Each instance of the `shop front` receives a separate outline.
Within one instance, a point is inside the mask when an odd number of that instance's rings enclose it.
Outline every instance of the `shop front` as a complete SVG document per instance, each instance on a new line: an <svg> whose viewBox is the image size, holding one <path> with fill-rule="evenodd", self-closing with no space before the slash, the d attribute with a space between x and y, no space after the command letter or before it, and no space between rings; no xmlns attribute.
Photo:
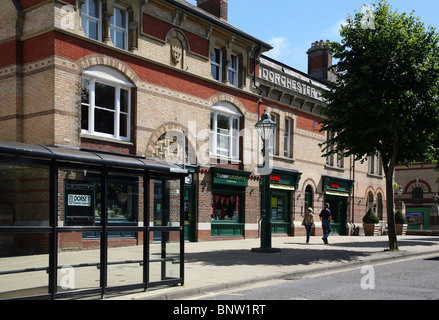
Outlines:
<svg viewBox="0 0 439 320"><path fill-rule="evenodd" d="M212 202L211 225L211 237L244 237L245 215L245 195L248 184L249 177L251 173L249 172L213 167L211 168L212 176Z"/></svg>
<svg viewBox="0 0 439 320"><path fill-rule="evenodd" d="M290 234L291 226L291 209L293 204L292 199L294 192L297 188L302 174L294 170L288 170L275 168L270 175L271 208L272 228L272 234Z"/></svg>
<svg viewBox="0 0 439 320"><path fill-rule="evenodd" d="M324 202L329 203L332 217L333 221L331 224L332 232L341 235L347 235L347 229L346 227L348 219L348 201L351 194L354 181L337 177L327 176L322 176L323 191L325 195Z"/></svg>

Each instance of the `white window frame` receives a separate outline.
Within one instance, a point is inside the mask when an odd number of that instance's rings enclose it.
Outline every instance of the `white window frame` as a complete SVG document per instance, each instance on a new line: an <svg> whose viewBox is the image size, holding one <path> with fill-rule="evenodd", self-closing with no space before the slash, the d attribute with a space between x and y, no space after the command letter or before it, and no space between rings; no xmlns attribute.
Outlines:
<svg viewBox="0 0 439 320"><path fill-rule="evenodd" d="M97 13L98 13L98 17L96 17L89 15L89 2L93 0L86 0L81 9L81 25L84 33L86 37L99 41L102 41L102 4L100 0L97 0L98 4ZM98 25L98 30L97 39L92 38L89 33L88 24L89 21L93 21L97 23ZM86 26L84 29L84 25Z"/></svg>
<svg viewBox="0 0 439 320"><path fill-rule="evenodd" d="M284 125L284 156L287 157L291 157L291 136L292 120L288 118L285 118Z"/></svg>
<svg viewBox="0 0 439 320"><path fill-rule="evenodd" d="M333 155L331 154L326 157L326 165L329 166L333 166ZM329 141L332 137L332 132L328 131L327 134L327 141ZM327 152L331 152L332 150L332 146L329 146Z"/></svg>
<svg viewBox="0 0 439 320"><path fill-rule="evenodd" d="M110 36L114 46L124 50L127 50L128 46L128 24L129 26L128 14L127 10L123 8L118 6L114 6L113 10L113 14L110 20ZM120 10L124 16L125 22L125 27L114 25L115 21L116 11ZM123 48L118 47L117 45L114 37L116 37L118 32L120 32L124 35L124 39Z"/></svg>
<svg viewBox="0 0 439 320"><path fill-rule="evenodd" d="M270 154L273 155L277 155L278 153L277 149L278 143L278 125L276 125L276 126L274 129L273 134L270 140ZM277 124L278 124L279 120L279 116L276 114L272 113L271 115L270 113L270 119Z"/></svg>
<svg viewBox="0 0 439 320"><path fill-rule="evenodd" d="M378 175L382 175L382 163L381 154L379 151L376 158L376 174Z"/></svg>
<svg viewBox="0 0 439 320"><path fill-rule="evenodd" d="M131 123L131 88L134 87L131 83L126 82L110 77L105 77L100 74L98 75L93 72L84 71L81 79L89 81L89 104L84 104L81 100L81 105L88 107L88 129L81 129L82 133L90 135L124 141L130 141ZM109 86L115 87L115 110L107 110L110 112L114 112L114 130L113 134L104 133L95 130L95 110L100 109L105 110L95 105L95 86L96 82ZM127 112L121 111L120 96L121 89L128 91L128 108ZM120 136L120 130L121 125L120 122L121 115L126 115L126 120L127 136Z"/></svg>
<svg viewBox="0 0 439 320"><path fill-rule="evenodd" d="M239 160L239 146L240 124L241 115L237 113L230 110L225 110L225 107L217 107L213 106L211 111L212 123L213 128L210 128L210 155L217 157L223 157L235 160ZM228 133L228 149L221 149L217 144L218 135L219 135L217 124L218 124L217 120L219 115L229 118ZM236 124L236 128L234 128L234 124Z"/></svg>
<svg viewBox="0 0 439 320"><path fill-rule="evenodd" d="M340 152L338 152L337 155L337 167L340 168L344 168L344 163L343 158Z"/></svg>
<svg viewBox="0 0 439 320"><path fill-rule="evenodd" d="M236 55L231 54L231 61L229 62L228 69L228 79L230 84L235 87L239 87L238 86L239 80L238 82L239 75L238 70L239 72L239 57Z"/></svg>
<svg viewBox="0 0 439 320"><path fill-rule="evenodd" d="M211 57L211 71L213 67L214 68L218 69L218 76L219 77L215 78L213 72L212 75L213 79L220 82L222 81L222 73L223 65L222 50L219 48L214 48L214 51ZM219 62L216 62L214 59L215 56L219 56Z"/></svg>

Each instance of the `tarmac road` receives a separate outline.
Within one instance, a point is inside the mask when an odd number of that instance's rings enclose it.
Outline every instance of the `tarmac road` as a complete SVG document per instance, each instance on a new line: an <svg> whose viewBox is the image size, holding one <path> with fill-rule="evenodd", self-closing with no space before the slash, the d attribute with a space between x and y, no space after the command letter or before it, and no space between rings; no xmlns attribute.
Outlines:
<svg viewBox="0 0 439 320"><path fill-rule="evenodd" d="M222 300L226 301L243 300L259 301L278 300L389 300L439 300L439 275L437 271L439 264L439 253L431 256L419 258L409 258L404 260L385 262L374 265L367 265L345 270L341 270L297 278L269 281L251 285L240 288L209 293L189 298L186 300Z"/></svg>

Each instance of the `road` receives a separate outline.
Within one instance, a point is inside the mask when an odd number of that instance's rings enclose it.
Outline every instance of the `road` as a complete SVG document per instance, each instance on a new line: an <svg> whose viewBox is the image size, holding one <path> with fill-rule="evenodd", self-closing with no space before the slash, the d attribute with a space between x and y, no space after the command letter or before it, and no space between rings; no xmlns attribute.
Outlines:
<svg viewBox="0 0 439 320"><path fill-rule="evenodd" d="M372 266L366 266L341 271L317 274L305 278L276 280L255 284L240 288L206 294L190 298L187 300L252 300L256 301L279 300L439 300L439 294L439 255L420 258L413 258L396 262L390 262Z"/></svg>

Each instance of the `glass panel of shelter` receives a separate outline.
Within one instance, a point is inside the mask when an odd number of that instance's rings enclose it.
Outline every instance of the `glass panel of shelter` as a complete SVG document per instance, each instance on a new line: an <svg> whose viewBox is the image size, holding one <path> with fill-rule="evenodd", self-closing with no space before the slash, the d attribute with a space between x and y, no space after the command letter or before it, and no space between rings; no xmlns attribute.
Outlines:
<svg viewBox="0 0 439 320"><path fill-rule="evenodd" d="M47 229L49 225L49 166L44 164L31 164L20 161L14 157L9 161L2 157L0 164L0 227L9 228L17 228L17 232L0 232L0 299L6 299L39 294L48 294L48 276L47 272L49 264L49 240L50 234Z"/></svg>
<svg viewBox="0 0 439 320"><path fill-rule="evenodd" d="M181 277L180 267L182 236L181 221L181 205L185 205L181 201L182 195L184 198L184 189L181 191L181 179L175 179L167 180L163 179L152 179L150 182L150 206L151 210L150 215L149 254L149 283L152 284L162 281L180 279Z"/></svg>
<svg viewBox="0 0 439 320"><path fill-rule="evenodd" d="M0 247L0 299L39 295L54 298L63 293L104 292L106 287L139 283L146 288L148 283L147 269L153 276L158 265L159 274L150 281L177 280L182 281L181 261L183 234L180 220L183 215L181 187L184 183L183 176L173 179L169 176L158 185L166 187L161 199L166 211L159 217L162 224L150 232L158 232L159 243L155 244L149 232L144 234L150 220L158 219L158 215L149 214L149 207L153 211L154 193L160 194L154 187L160 174L150 180L145 170L123 170L109 174L100 165L70 164L57 164L53 161L14 157L2 155L0 162ZM108 215L103 215L101 207L105 203ZM125 251L112 246L126 246ZM150 190L144 190L144 185L150 185ZM146 207L145 199L152 203ZM106 193L101 189L104 182Z"/></svg>

